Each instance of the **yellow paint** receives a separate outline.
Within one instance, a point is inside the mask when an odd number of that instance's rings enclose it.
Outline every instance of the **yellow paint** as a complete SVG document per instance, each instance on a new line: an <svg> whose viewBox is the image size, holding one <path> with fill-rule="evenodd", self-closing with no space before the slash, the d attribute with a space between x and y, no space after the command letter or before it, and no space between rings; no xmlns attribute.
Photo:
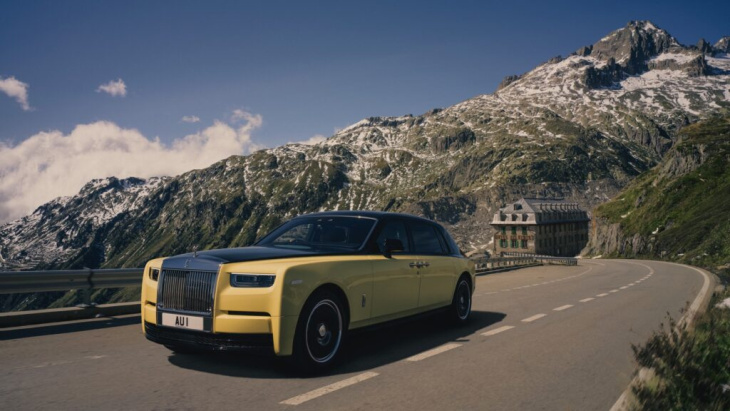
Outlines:
<svg viewBox="0 0 730 411"><path fill-rule="evenodd" d="M339 288L345 294L349 321L348 328L353 329L450 305L458 278L463 273L468 273L475 284L474 265L470 260L451 257L420 255L394 255L391 259L380 255L351 255L347 256L315 256L223 264L219 269L214 306L213 333L272 333L276 355L291 355L298 318L306 301L317 288L327 285ZM146 265L142 287L142 322L156 323L157 282L150 279L148 273L151 268L161 268L163 259L159 258L151 261ZM267 288L239 288L230 286L230 273L276 274L275 284ZM413 262L429 262L428 266L417 268L408 266ZM366 302L363 308L363 294Z"/></svg>

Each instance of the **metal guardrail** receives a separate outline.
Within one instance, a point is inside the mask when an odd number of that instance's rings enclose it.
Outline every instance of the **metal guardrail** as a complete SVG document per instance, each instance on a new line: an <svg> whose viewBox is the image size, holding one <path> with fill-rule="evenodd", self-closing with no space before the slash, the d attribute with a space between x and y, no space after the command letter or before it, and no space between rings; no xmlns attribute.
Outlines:
<svg viewBox="0 0 730 411"><path fill-rule="evenodd" d="M540 263L559 264L569 266L573 266L577 265L578 259L571 257L559 257L539 255L524 253L504 253L505 257L498 257L488 258L484 257L474 258L476 269L476 273L479 274L487 272L506 268L532 265Z"/></svg>
<svg viewBox="0 0 730 411"><path fill-rule="evenodd" d="M0 313L0 328L91 318L97 316L121 315L139 313L140 309L139 302L111 304L97 306L91 302L91 290L95 289L128 287L141 285L144 268L126 268L124 269L92 269L70 270L36 271L0 272L0 294L79 290L83 290L82 302L75 307Z"/></svg>
<svg viewBox="0 0 730 411"><path fill-rule="evenodd" d="M505 268L532 265L536 264L536 259L532 257L497 257L493 258L481 258L475 259L476 273L479 274L495 270L503 269Z"/></svg>
<svg viewBox="0 0 730 411"><path fill-rule="evenodd" d="M559 257L543 255L539 255L526 253L505 252L502 254L506 257L531 257L540 262L554 264L560 264L570 266L574 266L578 264L578 259L573 257Z"/></svg>
<svg viewBox="0 0 730 411"><path fill-rule="evenodd" d="M17 293L78 290L88 290L104 288L114 288L140 285L144 268L124 268L122 269L90 269L68 270L0 272L0 294L13 294Z"/></svg>

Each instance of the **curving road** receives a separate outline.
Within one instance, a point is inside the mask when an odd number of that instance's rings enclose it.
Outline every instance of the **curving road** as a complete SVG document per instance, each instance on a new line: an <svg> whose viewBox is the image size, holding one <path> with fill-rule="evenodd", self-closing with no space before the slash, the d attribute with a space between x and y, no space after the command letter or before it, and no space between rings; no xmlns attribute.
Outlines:
<svg viewBox="0 0 730 411"><path fill-rule="evenodd" d="M278 359L226 354L174 355L161 346L146 341L135 316L0 331L0 410L42 409L107 410L150 409L282 409L295 410L348 409L480 409L609 410L629 383L635 368L630 345L644 342L669 314L679 320L683 309L708 287L706 276L691 267L652 261L613 260L583 260L577 267L549 266L527 268L478 278L471 324L461 328L444 325L441 317L434 316L350 336L343 363L326 376L299 379Z"/></svg>

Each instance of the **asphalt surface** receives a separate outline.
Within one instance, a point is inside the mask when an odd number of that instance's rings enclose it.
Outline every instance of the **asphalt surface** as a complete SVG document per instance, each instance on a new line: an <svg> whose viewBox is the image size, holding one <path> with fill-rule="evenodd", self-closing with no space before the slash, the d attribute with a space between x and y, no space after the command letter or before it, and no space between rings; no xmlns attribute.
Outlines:
<svg viewBox="0 0 730 411"><path fill-rule="evenodd" d="M609 410L632 379L635 368L630 345L644 342L670 315L677 320L702 289L704 277L692 268L660 262L620 260L582 260L577 267L551 266L534 267L478 277L471 323L461 327L448 326L439 315L350 335L342 363L325 375L305 378L294 373L285 362L275 358L233 354L178 355L143 338L138 315L0 331L0 410L52 409L57 410L238 409L269 410L374 409Z"/></svg>

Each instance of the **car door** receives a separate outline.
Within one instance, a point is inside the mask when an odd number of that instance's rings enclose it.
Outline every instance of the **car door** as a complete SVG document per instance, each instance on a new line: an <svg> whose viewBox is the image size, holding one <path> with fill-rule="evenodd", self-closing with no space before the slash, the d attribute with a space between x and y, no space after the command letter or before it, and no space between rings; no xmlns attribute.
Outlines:
<svg viewBox="0 0 730 411"><path fill-rule="evenodd" d="M413 241L413 258L416 263L420 278L419 307L426 309L433 308L450 304L453 296L456 278L454 271L453 259L449 255L447 246L437 227L430 223L413 221L408 223Z"/></svg>
<svg viewBox="0 0 730 411"><path fill-rule="evenodd" d="M389 316L395 318L399 314L415 310L418 306L418 301L420 280L418 271L409 265L414 261L413 255L409 255L411 248L405 224L398 220L386 221L376 241L382 255L374 257L373 266L373 293L372 318ZM389 258L383 255L386 239L400 240L405 248L402 252L394 252Z"/></svg>

